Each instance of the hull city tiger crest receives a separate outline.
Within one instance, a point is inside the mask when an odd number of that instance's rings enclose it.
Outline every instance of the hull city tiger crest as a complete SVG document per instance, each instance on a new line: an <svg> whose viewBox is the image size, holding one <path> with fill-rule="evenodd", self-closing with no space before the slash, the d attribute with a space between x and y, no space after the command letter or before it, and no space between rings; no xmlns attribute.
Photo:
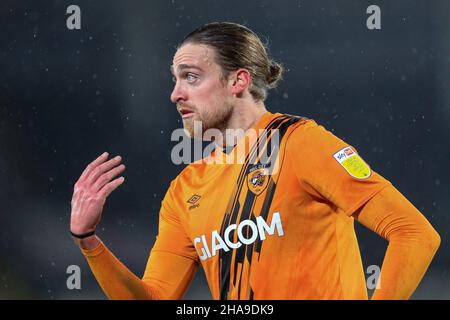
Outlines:
<svg viewBox="0 0 450 320"><path fill-rule="evenodd" d="M264 167L260 167L263 165L258 165L248 170L250 171L248 175L247 176L247 181L248 189L253 193L258 196L259 195L265 190L268 184L270 176L269 173L269 169Z"/></svg>

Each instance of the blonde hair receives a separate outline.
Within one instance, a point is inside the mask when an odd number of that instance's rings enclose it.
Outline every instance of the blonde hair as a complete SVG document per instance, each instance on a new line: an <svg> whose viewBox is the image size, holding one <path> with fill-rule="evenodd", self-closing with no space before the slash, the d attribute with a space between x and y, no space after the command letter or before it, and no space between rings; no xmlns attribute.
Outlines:
<svg viewBox="0 0 450 320"><path fill-rule="evenodd" d="M275 61L268 56L267 49L258 36L252 31L246 27L237 23L225 22L213 22L202 26L192 32L185 37L179 47L187 43L201 44L210 46L215 50L217 63L221 66L223 77L227 78L230 72L243 68L247 69L251 75L252 79L249 90L255 101L263 101L267 98L268 90L276 87L279 80L282 79L283 68L281 64Z"/></svg>

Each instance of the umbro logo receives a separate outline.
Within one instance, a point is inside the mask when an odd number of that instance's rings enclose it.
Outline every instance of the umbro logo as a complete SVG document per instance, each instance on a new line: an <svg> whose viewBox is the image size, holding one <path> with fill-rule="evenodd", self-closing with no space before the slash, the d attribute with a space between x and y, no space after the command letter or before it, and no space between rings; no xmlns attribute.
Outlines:
<svg viewBox="0 0 450 320"><path fill-rule="evenodd" d="M191 204L191 206L189 206L189 210L191 210L200 206L199 205L197 202L199 201L201 197L200 195L194 194L188 201L187 199L187 203Z"/></svg>

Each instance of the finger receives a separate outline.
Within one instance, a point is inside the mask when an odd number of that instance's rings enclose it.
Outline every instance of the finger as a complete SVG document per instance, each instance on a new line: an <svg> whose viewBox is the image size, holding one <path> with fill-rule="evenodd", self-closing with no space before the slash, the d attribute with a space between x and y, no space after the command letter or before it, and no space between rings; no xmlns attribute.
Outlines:
<svg viewBox="0 0 450 320"><path fill-rule="evenodd" d="M101 175L97 180L92 188L92 189L96 191L101 189L104 185L108 183L114 178L125 170L125 165L122 164Z"/></svg>
<svg viewBox="0 0 450 320"><path fill-rule="evenodd" d="M105 161L106 161L109 155L108 152L104 152L103 154L99 156L99 157L89 164L87 166L83 172L79 179L79 181L82 181L86 179L92 171L94 169L99 165Z"/></svg>
<svg viewBox="0 0 450 320"><path fill-rule="evenodd" d="M123 176L120 177L110 182L103 187L100 191L100 192L105 198L109 196L117 187L121 185L124 181L125 180Z"/></svg>
<svg viewBox="0 0 450 320"><path fill-rule="evenodd" d="M104 173L116 166L120 163L122 159L120 156L117 156L98 166L91 172L86 181L87 181L88 185L90 185L94 184L99 177Z"/></svg>

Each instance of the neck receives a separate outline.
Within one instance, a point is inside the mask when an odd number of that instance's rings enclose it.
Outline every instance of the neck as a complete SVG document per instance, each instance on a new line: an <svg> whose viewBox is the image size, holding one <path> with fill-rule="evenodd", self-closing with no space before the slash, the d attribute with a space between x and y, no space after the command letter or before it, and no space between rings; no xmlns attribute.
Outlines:
<svg viewBox="0 0 450 320"><path fill-rule="evenodd" d="M253 102L247 104L243 103L235 106L232 114L227 124L226 128L222 132L222 136L214 141L216 147L222 148L228 146L232 146L236 144L240 136L233 135L227 138L226 131L226 129L238 130L242 130L245 132L255 126L267 110L263 102L256 103L252 101Z"/></svg>

